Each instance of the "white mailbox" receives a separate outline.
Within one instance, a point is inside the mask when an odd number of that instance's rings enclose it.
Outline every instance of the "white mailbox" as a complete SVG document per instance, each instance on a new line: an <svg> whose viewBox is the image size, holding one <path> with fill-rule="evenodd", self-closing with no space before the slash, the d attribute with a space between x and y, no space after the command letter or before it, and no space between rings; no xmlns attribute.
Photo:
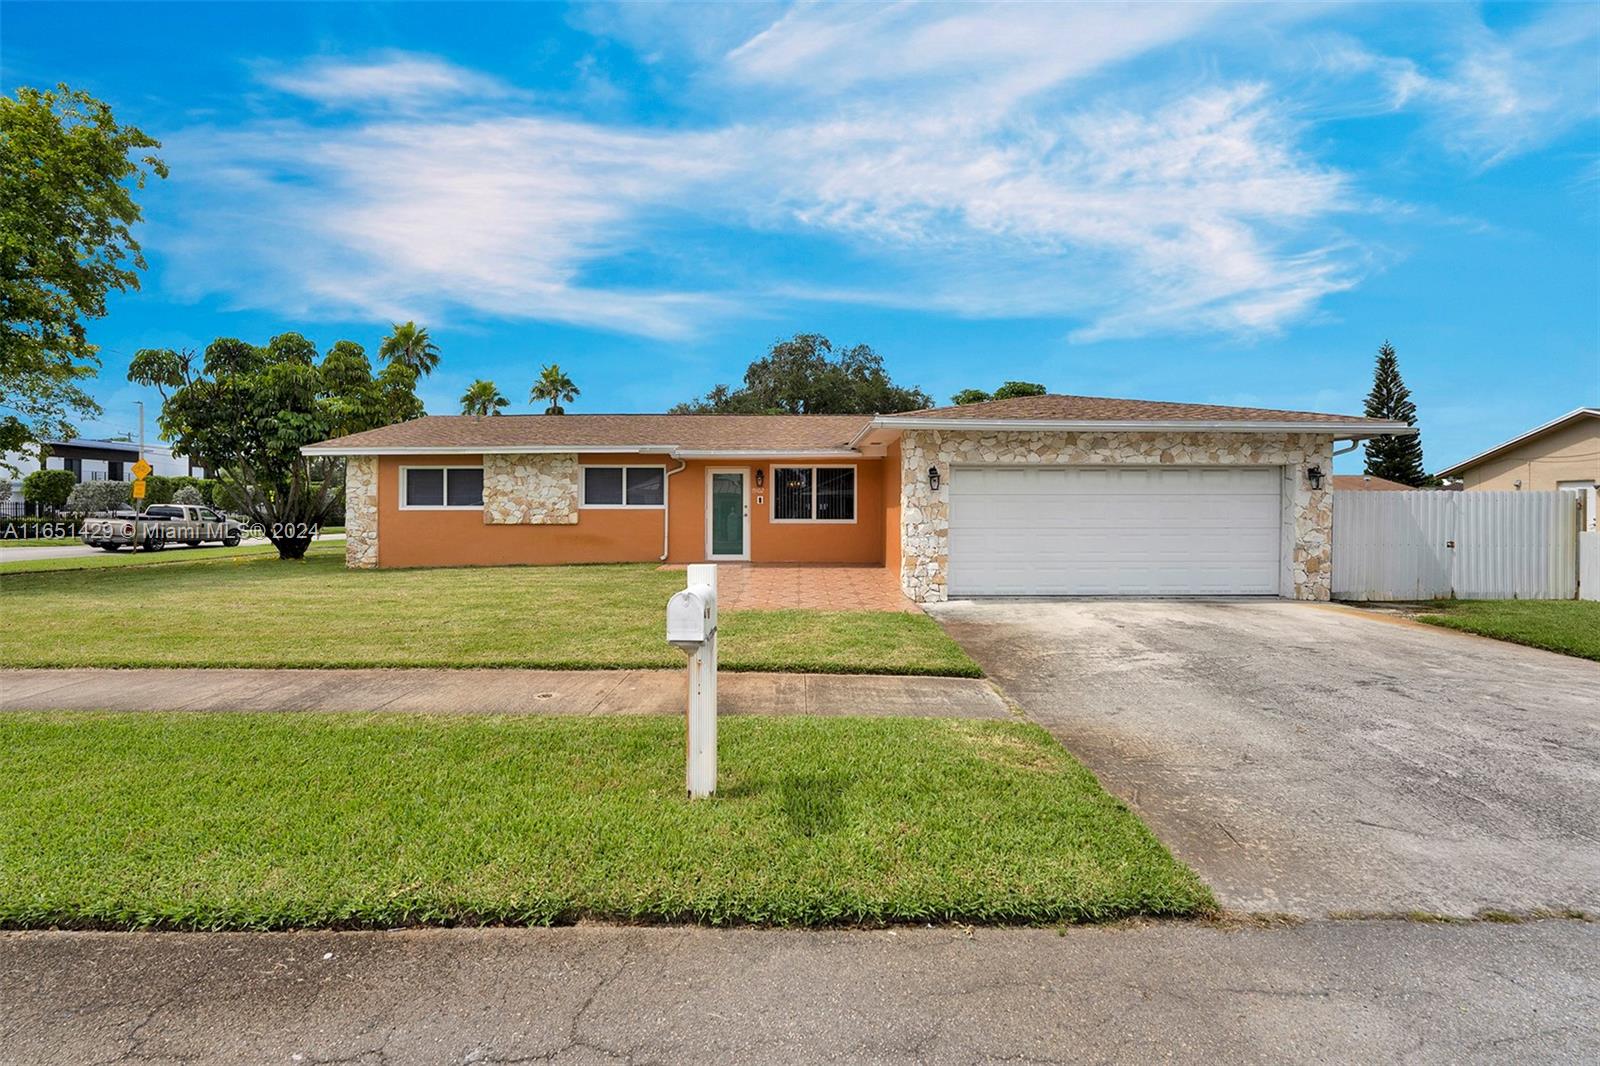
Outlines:
<svg viewBox="0 0 1600 1066"><path fill-rule="evenodd" d="M686 729L687 733L686 786L689 795L696 798L710 796L715 792L717 751L717 567L713 564L695 564L688 567L687 588L671 596L666 610L666 637L668 642L688 653Z"/></svg>
<svg viewBox="0 0 1600 1066"><path fill-rule="evenodd" d="M667 642L691 652L710 639L717 627L716 595L714 585L694 584L672 596L667 606Z"/></svg>

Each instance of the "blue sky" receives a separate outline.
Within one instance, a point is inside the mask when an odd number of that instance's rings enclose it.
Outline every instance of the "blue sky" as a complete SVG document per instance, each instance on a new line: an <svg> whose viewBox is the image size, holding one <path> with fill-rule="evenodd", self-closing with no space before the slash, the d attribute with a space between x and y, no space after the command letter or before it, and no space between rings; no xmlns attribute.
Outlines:
<svg viewBox="0 0 1600 1066"><path fill-rule="evenodd" d="M108 411L91 433L134 427L127 361L139 347L200 347L219 334L260 341L285 330L376 346L390 321L412 317L432 327L444 361L422 390L430 412L450 412L473 377L493 378L521 412L540 364L559 361L584 391L573 411L653 411L731 381L776 338L807 330L878 349L896 378L936 395L1022 377L1068 393L1359 412L1378 343L1391 339L1420 412L1427 463L1435 470L1600 396L1600 7L1590 5L1042 6L26 4L0 8L4 87L69 81L160 139L173 176L145 193L147 279L91 327L105 366L93 391Z"/></svg>

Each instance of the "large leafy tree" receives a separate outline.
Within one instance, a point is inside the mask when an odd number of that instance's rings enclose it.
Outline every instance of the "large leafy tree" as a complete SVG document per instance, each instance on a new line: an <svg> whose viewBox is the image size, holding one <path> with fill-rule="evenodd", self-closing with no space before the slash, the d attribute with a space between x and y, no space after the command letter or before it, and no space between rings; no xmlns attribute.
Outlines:
<svg viewBox="0 0 1600 1066"><path fill-rule="evenodd" d="M477 379L470 384L460 399L462 414L479 417L487 415L501 415L501 409L509 406L509 401L492 381L484 379Z"/></svg>
<svg viewBox="0 0 1600 1066"><path fill-rule="evenodd" d="M993 399L1001 400L1024 397L1047 395L1047 389L1043 384L1023 381L1006 381L993 393Z"/></svg>
<svg viewBox="0 0 1600 1066"><path fill-rule="evenodd" d="M1417 487L1431 483L1423 464L1423 452L1420 435L1373 437L1365 445L1365 474ZM1399 371L1396 350L1387 340L1379 348L1375 366L1373 386L1366 399L1365 413L1367 417L1398 421L1412 426L1416 424L1417 411Z"/></svg>
<svg viewBox="0 0 1600 1066"><path fill-rule="evenodd" d="M952 404L959 406L995 400L1001 400L1022 397L1047 395L1047 389L1043 384L1020 381L1006 381L992 393L976 388L962 389L951 397Z"/></svg>
<svg viewBox="0 0 1600 1066"><path fill-rule="evenodd" d="M882 357L866 344L837 349L821 334L798 334L792 338L774 343L766 356L749 364L741 389L719 385L703 397L673 407L673 413L750 413L851 414L891 413L930 407L932 399L921 389L893 384L883 366Z"/></svg>
<svg viewBox="0 0 1600 1066"><path fill-rule="evenodd" d="M331 460L302 456L301 447L324 439L419 417L424 408L414 393L418 375L410 365L393 360L376 376L360 344L337 341L319 361L314 344L298 333L284 333L260 347L234 338L215 339L197 361L195 353L161 349L141 349L130 364L129 380L160 389L164 401L158 425L175 450L204 463L220 479L224 499L263 526L282 559L301 559L311 542L309 527L323 524L338 508L343 468Z"/></svg>
<svg viewBox="0 0 1600 1066"><path fill-rule="evenodd" d="M544 402L548 404L545 414L556 415L564 414L564 404L572 402L581 392L567 374L556 363L543 367L530 392L530 400L535 403Z"/></svg>
<svg viewBox="0 0 1600 1066"><path fill-rule="evenodd" d="M389 335L379 344L379 357L389 363L399 363L409 367L420 377L428 375L437 367L440 360L440 349L432 340L426 328L417 326L414 321L393 324Z"/></svg>
<svg viewBox="0 0 1600 1066"><path fill-rule="evenodd" d="M14 98L0 97L0 326L0 450L18 450L31 443L75 434L74 419L98 414L100 409L79 384L98 367L97 346L87 340L85 320L105 316L108 294L139 288L138 273L146 264L132 230L143 215L133 196L151 175L164 178L168 168L147 151L160 143L133 126L118 124L108 104L61 84L55 91L21 87Z"/></svg>

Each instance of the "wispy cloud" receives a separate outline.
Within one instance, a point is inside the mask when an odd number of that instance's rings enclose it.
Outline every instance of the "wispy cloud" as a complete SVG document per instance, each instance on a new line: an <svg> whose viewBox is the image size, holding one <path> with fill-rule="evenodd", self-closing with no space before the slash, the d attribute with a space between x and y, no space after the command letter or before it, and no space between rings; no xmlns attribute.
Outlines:
<svg viewBox="0 0 1600 1066"><path fill-rule="evenodd" d="M839 97L858 93L865 87L894 94L890 101L875 95L873 102L899 108L926 98L959 99L968 116L1009 108L1029 95L1187 37L1215 18L1224 5L1208 3L1149 5L1133 16L1114 5L1015 5L1009 6L842 3L798 5L728 54L730 72L745 82L764 83L815 97Z"/></svg>
<svg viewBox="0 0 1600 1066"><path fill-rule="evenodd" d="M1414 110L1425 116L1432 137L1483 169L1548 144L1600 112L1600 10L1591 4L1558 4L1532 15L1521 26L1497 33L1472 14L1457 23L1444 58L1431 62L1373 52L1351 41L1329 56L1332 65L1343 71L1374 75L1386 89L1391 110Z"/></svg>
<svg viewBox="0 0 1600 1066"><path fill-rule="evenodd" d="M365 60L355 61L340 57L326 57L285 69L268 69L261 72L261 81L275 89L329 106L359 107L377 104L412 104L458 98L493 99L514 95L512 88L500 80L427 55L390 51Z"/></svg>
<svg viewBox="0 0 1600 1066"><path fill-rule="evenodd" d="M205 238L177 243L177 256L201 288L222 284L242 306L286 307L298 313L393 318L420 314L436 321L458 311L571 323L650 335L677 336L717 307L715 298L694 292L622 289L588 282L582 276L586 264L639 249L642 208L678 197L689 183L708 179L717 167L713 145L536 117L498 116L457 122L432 118L382 119L339 130L286 122L237 130L199 130L169 143L169 156L209 178L189 227Z"/></svg>
<svg viewBox="0 0 1600 1066"><path fill-rule="evenodd" d="M690 123L623 126L550 113L502 81L426 56L398 52L350 60L323 58L264 76L275 89L344 110L336 123L304 118L190 132L174 148L208 184L191 228L189 275L197 287L231 291L235 300L368 315L468 313L539 319L659 336L689 335L711 317L803 298L934 308L961 315L1058 317L1080 339L1192 332L1271 333L1316 313L1325 297L1358 283L1369 265L1341 223L1372 204L1354 177L1317 159L1297 105L1264 80L1223 77L1208 68L1177 81L1155 62L1177 45L1212 38L1256 14L1213 5L1161 5L1132 16L1110 5L944 6L796 5L751 28L748 7L719 24L718 45L661 30L667 11L587 16L676 55L671 76L726 89ZM1469 145L1526 146L1594 104L1568 88L1543 87L1514 62L1567 55L1586 21L1559 12L1505 36L1476 37L1441 72L1353 48L1336 61L1386 85L1396 106L1425 106ZM730 278L710 268L651 273L644 265L673 258L677 236L704 241L793 235L834 245L853 267L847 275L790 261ZM1139 62L1151 77L1110 77Z"/></svg>

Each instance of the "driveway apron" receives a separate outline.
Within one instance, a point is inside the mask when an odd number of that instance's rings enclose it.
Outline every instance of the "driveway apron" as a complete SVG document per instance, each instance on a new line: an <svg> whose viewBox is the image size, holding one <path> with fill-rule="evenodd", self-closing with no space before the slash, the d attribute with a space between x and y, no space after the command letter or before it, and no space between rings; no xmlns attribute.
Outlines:
<svg viewBox="0 0 1600 1066"><path fill-rule="evenodd" d="M1047 727L1212 885L1227 908L1309 916L1422 912L1447 915L1570 909L1600 913L1600 664L1334 606L1268 600L953 601L929 611L1027 713Z"/></svg>

